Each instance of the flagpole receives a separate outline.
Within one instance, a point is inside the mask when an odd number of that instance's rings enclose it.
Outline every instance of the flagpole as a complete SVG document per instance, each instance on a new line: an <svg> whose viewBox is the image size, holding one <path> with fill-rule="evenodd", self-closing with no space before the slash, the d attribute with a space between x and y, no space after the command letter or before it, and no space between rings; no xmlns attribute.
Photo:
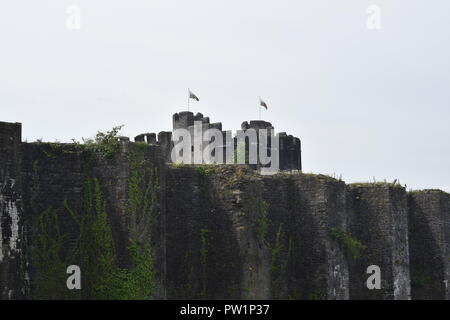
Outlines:
<svg viewBox="0 0 450 320"><path fill-rule="evenodd" d="M260 102L259 105L258 109L259 107L259 120L261 120L261 101L262 101L261 97L259 97Z"/></svg>

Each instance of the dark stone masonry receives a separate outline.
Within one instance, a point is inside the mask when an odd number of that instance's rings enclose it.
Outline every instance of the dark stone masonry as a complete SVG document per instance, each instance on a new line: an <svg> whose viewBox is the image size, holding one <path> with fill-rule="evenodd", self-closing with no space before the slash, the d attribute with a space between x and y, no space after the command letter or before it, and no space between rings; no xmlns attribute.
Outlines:
<svg viewBox="0 0 450 320"><path fill-rule="evenodd" d="M323 175L301 173L301 144L298 138L280 132L280 172L274 175L261 175L253 166L232 164L214 165L171 164L172 132L147 133L137 136L134 143L124 136L98 144L25 143L21 138L21 124L0 122L0 299L7 299L143 299L324 299L333 300L356 299L450 299L450 195L440 190L431 190L408 192L399 184L381 183L351 184ZM195 121L201 121L204 128L222 129L222 123L212 123L200 113L182 112L173 115L173 128L191 129ZM82 289L73 293L66 286L68 265L80 265ZM381 288L369 290L367 267L377 265L381 272ZM269 122L251 121L242 123L242 130L274 129ZM145 248L151 248L151 257L144 256ZM118 284L128 280L126 287Z"/></svg>

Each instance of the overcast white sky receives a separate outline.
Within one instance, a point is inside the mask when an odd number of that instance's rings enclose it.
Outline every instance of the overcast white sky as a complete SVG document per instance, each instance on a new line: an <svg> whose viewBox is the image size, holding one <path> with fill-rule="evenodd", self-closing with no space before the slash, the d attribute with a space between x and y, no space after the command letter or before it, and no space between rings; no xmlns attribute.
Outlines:
<svg viewBox="0 0 450 320"><path fill-rule="evenodd" d="M291 0L192 0L188 1L148 0L6 0L0 2L0 121L23 122L23 138L31 141L41 138L48 141L66 141L91 136L119 124L125 124L123 133L132 137L140 133L170 130L172 113L186 109L186 93L188 86L200 97L200 102L191 104L192 112L200 111L214 122L221 121L225 129L236 131L243 121L258 118L258 96L266 100L270 110L263 112L263 118L273 124L277 131L286 131L302 139L304 172L339 174L348 182L399 178L409 188L440 188L450 191L450 18L450 1L446 0ZM81 9L81 30L69 30L66 26L66 7L77 4ZM366 25L368 5L378 5L381 9L381 30L369 30Z"/></svg>

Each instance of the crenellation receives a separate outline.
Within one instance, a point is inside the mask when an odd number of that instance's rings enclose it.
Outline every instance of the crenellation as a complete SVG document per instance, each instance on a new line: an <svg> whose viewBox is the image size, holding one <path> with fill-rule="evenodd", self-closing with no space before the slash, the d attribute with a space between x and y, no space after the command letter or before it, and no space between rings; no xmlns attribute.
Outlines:
<svg viewBox="0 0 450 320"><path fill-rule="evenodd" d="M203 117L204 118L202 113L198 112L194 117L194 121L202 121ZM208 119L209 121L209 118Z"/></svg>
<svg viewBox="0 0 450 320"><path fill-rule="evenodd" d="M188 129L189 127L194 125L194 116L192 112L186 111L182 111L184 112L175 113L173 116L173 130L182 128L184 129Z"/></svg>
<svg viewBox="0 0 450 320"><path fill-rule="evenodd" d="M260 129L274 129L274 128L270 122L268 122L261 120L251 120L249 124L247 129L254 129L258 131ZM247 125L242 124L241 127L242 127Z"/></svg>
<svg viewBox="0 0 450 320"><path fill-rule="evenodd" d="M208 128L214 129L218 129L216 130L222 131L222 123L220 122L216 122L218 123L214 123L210 124L210 127Z"/></svg>
<svg viewBox="0 0 450 320"><path fill-rule="evenodd" d="M168 131L163 131L158 133L157 145L159 145L161 149L161 153L165 163L167 163L171 162L171 151L173 147L172 134L172 132Z"/></svg>
<svg viewBox="0 0 450 320"><path fill-rule="evenodd" d="M280 145L279 154L280 164L279 169L283 171L302 170L301 163L301 150L300 139L282 132L282 133L277 134L280 139ZM211 123L209 117L204 117L203 113L198 113L194 116L193 112L185 112L187 111L173 114L173 130L180 129L185 129L189 131L191 136L192 152L194 155L194 125L196 121L201 122L203 132L209 129L216 129L222 132L224 132L221 122ZM242 122L241 129L244 133L250 129L254 129L257 134L257 139L259 142L259 131L263 129L267 131L268 138L267 153L269 156L271 153L271 140L270 135L275 129L270 122L262 120L251 120ZM257 157L257 164L249 164L253 169L258 170L265 166L258 164L260 163L259 156L259 143L257 143L258 156ZM237 137L234 137L234 150L237 150ZM207 141L203 141L203 149L210 143ZM244 150L249 151L249 147L247 144ZM226 146L226 142L224 140L223 145ZM224 155L226 149L224 146ZM223 135L224 139L225 140L225 135Z"/></svg>
<svg viewBox="0 0 450 320"><path fill-rule="evenodd" d="M153 145L156 144L157 144L156 134L154 133L144 133L135 137L134 140L135 142L139 142Z"/></svg>

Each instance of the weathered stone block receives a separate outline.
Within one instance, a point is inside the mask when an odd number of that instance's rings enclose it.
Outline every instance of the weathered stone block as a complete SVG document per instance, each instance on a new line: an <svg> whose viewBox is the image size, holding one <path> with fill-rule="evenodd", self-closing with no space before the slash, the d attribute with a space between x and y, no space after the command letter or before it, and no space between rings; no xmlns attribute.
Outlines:
<svg viewBox="0 0 450 320"><path fill-rule="evenodd" d="M408 232L407 201L405 188L397 185L382 183L367 184L349 184L349 208L348 213L350 234L367 246L360 258L349 260L350 280L350 299L410 299L409 255L408 246ZM366 273L370 265L375 265L381 268L381 289L375 289L369 290L366 282L370 275Z"/></svg>
<svg viewBox="0 0 450 320"><path fill-rule="evenodd" d="M412 191L408 196L409 204L409 228L410 250L411 277L412 299L450 299L450 293L449 285L450 275L450 195L439 190Z"/></svg>
<svg viewBox="0 0 450 320"><path fill-rule="evenodd" d="M17 299L26 297L28 292L25 274L26 274L26 261L23 249L26 248L24 234L24 225L22 207L22 183L20 171L21 159L21 124L17 123L8 123L0 122L0 299Z"/></svg>

